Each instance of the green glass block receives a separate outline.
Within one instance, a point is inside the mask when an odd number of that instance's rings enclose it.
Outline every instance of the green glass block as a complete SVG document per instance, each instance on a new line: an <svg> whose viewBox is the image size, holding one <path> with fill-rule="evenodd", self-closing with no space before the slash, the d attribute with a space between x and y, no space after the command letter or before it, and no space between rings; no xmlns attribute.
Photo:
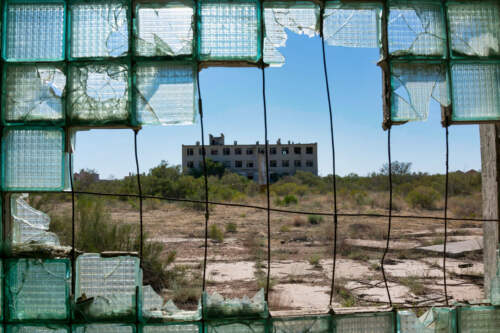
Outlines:
<svg viewBox="0 0 500 333"><path fill-rule="evenodd" d="M6 261L6 270L5 274L6 282L5 292L7 308L6 316L9 321L64 320L68 318L69 312L70 266L69 260L65 259L11 259Z"/></svg>
<svg viewBox="0 0 500 333"><path fill-rule="evenodd" d="M300 333L304 332L315 333L328 333L333 332L333 324L331 316L307 316L309 317L293 318L273 318L272 323L273 327L272 332L275 333Z"/></svg>
<svg viewBox="0 0 500 333"><path fill-rule="evenodd" d="M419 318L411 311L398 311L397 318L398 332L405 333L456 333L456 318L454 309L440 308L432 308L426 312Z"/></svg>
<svg viewBox="0 0 500 333"><path fill-rule="evenodd" d="M57 191L62 190L64 183L64 155L65 139L64 130L57 128L34 128L10 128L4 131L2 143L2 185L4 190L33 191L43 190L44 191Z"/></svg>
<svg viewBox="0 0 500 333"><path fill-rule="evenodd" d="M265 300L264 291L265 290L261 289L255 296L250 299L249 297L245 296L241 299L237 298L232 299L228 298L226 299L221 295L216 292L209 294L205 291L202 295L204 318L212 319L221 318L267 318L269 315L267 303Z"/></svg>
<svg viewBox="0 0 500 333"><path fill-rule="evenodd" d="M389 7L388 28L389 53L393 55L442 56L446 54L446 37L445 25L442 8L440 2L413 0L415 1L393 1Z"/></svg>
<svg viewBox="0 0 500 333"><path fill-rule="evenodd" d="M137 66L136 71L135 99L136 103L137 121L140 124L182 125L194 123L196 112L196 68L192 63L160 62L158 63L142 63Z"/></svg>
<svg viewBox="0 0 500 333"><path fill-rule="evenodd" d="M129 103L129 73L128 66L120 64L73 64L70 68L69 93L69 106L67 113L71 123L76 124L96 125L117 124L127 124L130 122Z"/></svg>
<svg viewBox="0 0 500 333"><path fill-rule="evenodd" d="M199 39L199 52L201 60L243 60L255 62L259 60L260 54L260 7L257 0L237 0L233 1L223 0L202 0L199 9L200 20Z"/></svg>
<svg viewBox="0 0 500 333"><path fill-rule="evenodd" d="M177 323L173 324L157 324L141 325L141 333L195 333L202 332L200 323Z"/></svg>
<svg viewBox="0 0 500 333"><path fill-rule="evenodd" d="M349 315L339 315L334 317L335 332L340 333L393 333L395 329L393 316L395 315L391 312L386 313L372 313Z"/></svg>
<svg viewBox="0 0 500 333"><path fill-rule="evenodd" d="M65 91L66 77L60 66L47 64L19 65L9 64L4 69L3 89L4 99L4 106L2 115L4 123L9 124L17 124L21 125L32 122L45 123L61 123L64 119L64 109L63 96Z"/></svg>
<svg viewBox="0 0 500 333"><path fill-rule="evenodd" d="M448 15L452 52L452 56L496 56L500 55L500 3L497 1L471 1L469 2L450 2L447 4L448 8Z"/></svg>
<svg viewBox="0 0 500 333"><path fill-rule="evenodd" d="M136 321L136 290L141 284L141 272L139 266L139 260L137 257L123 256L104 258L97 254L85 254L79 256L76 261L76 284L75 297L77 300L75 308L75 318L88 321L117 320Z"/></svg>
<svg viewBox="0 0 500 333"><path fill-rule="evenodd" d="M318 5L314 3L302 1L292 2L270 2L266 1L264 4L264 25L265 29L264 46L264 62L277 67L284 65L285 59L278 49L286 46L287 34L286 29L294 33L307 35L309 37L314 37L318 32L318 23L320 10Z"/></svg>
<svg viewBox="0 0 500 333"><path fill-rule="evenodd" d="M135 35L135 54L142 56L170 56L191 55L193 52L193 32L194 10L194 2L189 0L181 2L174 2L138 4L136 8Z"/></svg>
<svg viewBox="0 0 500 333"><path fill-rule="evenodd" d="M500 120L500 63L454 63L451 67L453 106L452 121L469 121Z"/></svg>
<svg viewBox="0 0 500 333"><path fill-rule="evenodd" d="M53 0L41 1L8 1L5 7L4 22L3 28L5 33L3 40L3 57L8 61L49 61L64 60L65 13L65 1Z"/></svg>
<svg viewBox="0 0 500 333"><path fill-rule="evenodd" d="M323 27L324 37L328 45L345 47L368 48L379 48L381 44L381 6L377 4L357 4L351 3L345 4L338 1L327 1L324 14Z"/></svg>
<svg viewBox="0 0 500 333"><path fill-rule="evenodd" d="M476 306L471 306L469 307L458 308L458 325L460 329L460 333L498 333L500 328L500 307Z"/></svg>
<svg viewBox="0 0 500 333"><path fill-rule="evenodd" d="M220 321L209 321L205 322L205 327L206 333L266 333L266 321L262 320L240 321L222 320Z"/></svg>
<svg viewBox="0 0 500 333"><path fill-rule="evenodd" d="M6 325L6 333L70 333L69 328L63 325L56 325L52 324L48 325L41 325L29 324L23 325L20 324L16 325Z"/></svg>
<svg viewBox="0 0 500 333"><path fill-rule="evenodd" d="M96 0L82 0L73 2L70 6L71 34L70 53L72 58L109 57L118 57L126 55L129 49L128 32L128 1L113 0L104 2Z"/></svg>
<svg viewBox="0 0 500 333"><path fill-rule="evenodd" d="M86 325L73 325L72 330L73 333L135 333L136 329L134 325L118 324L90 324Z"/></svg>
<svg viewBox="0 0 500 333"><path fill-rule="evenodd" d="M391 119L396 122L415 121L421 121L427 119L429 111L430 100L432 98L442 105L447 106L451 103L448 92L447 73L445 65L437 63L399 62L393 62L391 65L391 85L392 89L391 102Z"/></svg>

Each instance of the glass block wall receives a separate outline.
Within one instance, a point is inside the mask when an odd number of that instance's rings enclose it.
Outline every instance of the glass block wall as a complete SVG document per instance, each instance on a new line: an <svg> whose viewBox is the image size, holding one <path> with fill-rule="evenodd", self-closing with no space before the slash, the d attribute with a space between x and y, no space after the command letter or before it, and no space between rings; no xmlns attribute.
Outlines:
<svg viewBox="0 0 500 333"><path fill-rule="evenodd" d="M379 48L390 85L390 102L384 111L388 125L427 119L431 98L442 106L447 124L500 121L500 4L493 0L476 1L406 0L370 1L294 1L210 0L190 1L4 0L2 8L1 183L3 206L10 206L4 220L12 222L12 244L58 244L57 238L49 232L45 216L27 206L18 192L63 191L68 185L71 135L78 128L138 128L148 125L189 125L195 122L197 111L197 72L203 67L214 65L281 66L286 61L278 49L286 45L287 34L291 32L312 37L322 35L329 46ZM124 254L107 257L98 254L79 254L74 262L70 251L53 258L40 258L39 252L23 252L22 258L4 257L1 264L3 285L0 290L3 325L0 329L7 332L145 332L443 332L499 332L500 308L492 306L465 306L431 309L419 318L411 311L283 317L270 317L267 305L260 294L242 306L204 294L197 310L185 313L167 303L149 286L143 286L139 258Z"/></svg>

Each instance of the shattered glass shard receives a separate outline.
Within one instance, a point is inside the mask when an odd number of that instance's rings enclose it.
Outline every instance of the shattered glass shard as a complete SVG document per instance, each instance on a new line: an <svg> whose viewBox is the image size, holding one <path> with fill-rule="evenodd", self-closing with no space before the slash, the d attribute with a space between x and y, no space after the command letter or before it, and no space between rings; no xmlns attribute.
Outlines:
<svg viewBox="0 0 500 333"><path fill-rule="evenodd" d="M163 63L154 63L138 64L136 71L136 84L135 89L137 108L137 120L139 124L181 125L194 123L196 111L195 95L196 89L195 81L196 75L195 69L191 63L186 64L162 62Z"/></svg>
<svg viewBox="0 0 500 333"><path fill-rule="evenodd" d="M280 66L284 64L285 60L277 48L285 47L287 38L288 31L298 34L303 34L309 37L314 37L318 32L319 6L311 2L299 1L295 2L264 2L264 24L265 28L264 49L264 62L273 66Z"/></svg>
<svg viewBox="0 0 500 333"><path fill-rule="evenodd" d="M220 318L235 317L239 318L252 317L268 318L268 308L264 296L264 290L260 289L251 300L247 295L242 298L226 299L215 291L213 294L203 293L202 301L204 302L203 311L205 311L205 318Z"/></svg>
<svg viewBox="0 0 500 333"><path fill-rule="evenodd" d="M391 5L388 22L389 53L395 55L411 55L444 56L446 51L446 43L444 19L440 3L422 3L422 1L417 1L409 2L405 1L400 4Z"/></svg>
<svg viewBox="0 0 500 333"><path fill-rule="evenodd" d="M405 63L393 62L391 65L391 78L392 94L391 119L398 122L424 120L428 118L430 100L432 98L443 106L448 106L450 101L447 82L446 67L441 64L417 63Z"/></svg>
<svg viewBox="0 0 500 333"><path fill-rule="evenodd" d="M6 122L23 124L31 122L55 122L63 120L64 110L62 99L64 93L66 82L66 77L62 70L57 66L40 64L34 65L14 65L12 64L7 66L4 84L5 107L3 115Z"/></svg>
<svg viewBox="0 0 500 333"><path fill-rule="evenodd" d="M127 54L128 50L128 24L127 15L128 7L127 2L121 1L110 1L106 2L96 1L76 1L70 5L71 19L71 57L75 58L90 57L119 57Z"/></svg>
<svg viewBox="0 0 500 333"><path fill-rule="evenodd" d="M159 4L138 4L136 10L137 10L136 33L135 37L136 43L136 54L142 56L159 56L166 55L175 56L192 54L193 46L193 26L194 2L189 1L170 2Z"/></svg>

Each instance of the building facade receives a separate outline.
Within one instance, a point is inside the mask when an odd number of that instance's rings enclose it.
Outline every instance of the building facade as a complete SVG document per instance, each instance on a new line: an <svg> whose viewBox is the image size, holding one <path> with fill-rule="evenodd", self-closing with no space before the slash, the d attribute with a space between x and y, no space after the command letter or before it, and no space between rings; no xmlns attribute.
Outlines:
<svg viewBox="0 0 500 333"><path fill-rule="evenodd" d="M238 144L236 140L232 145L225 144L224 134L218 137L209 134L209 144L205 146L206 152L206 158L220 163L233 172L254 180L261 184L265 183L265 145L258 142L254 144ZM294 143L289 141L284 145L279 138L275 144L269 144L269 171L271 181L285 175L292 175L299 170L313 173L314 175L318 175L317 152L317 143ZM200 142L196 142L196 145L182 145L182 163L183 171L186 172L193 168L202 168L202 148Z"/></svg>

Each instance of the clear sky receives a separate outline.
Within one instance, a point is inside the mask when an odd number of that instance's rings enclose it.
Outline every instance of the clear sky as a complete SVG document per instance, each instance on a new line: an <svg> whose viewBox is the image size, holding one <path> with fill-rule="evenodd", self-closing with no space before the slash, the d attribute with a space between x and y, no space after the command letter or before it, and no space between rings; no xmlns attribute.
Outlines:
<svg viewBox="0 0 500 333"><path fill-rule="evenodd" d="M379 55L378 50L335 47L326 46L327 60L334 112L334 125L336 146L337 174L344 175L351 173L365 175L380 168L387 160L387 132L382 130L381 70L376 65ZM319 175L328 175L332 169L328 108L322 64L320 38L310 38L289 33L288 45L281 50L287 61L283 67L266 69L269 140L274 143L279 137L284 142L318 142ZM203 70L200 74L206 137L210 133L217 135L224 133L227 143L247 143L264 142L263 111L261 93L261 74L258 68L211 68ZM429 119L424 122L416 122L392 127L392 160L412 162L414 171L434 173L444 173L445 131L440 122L441 118L439 105L432 100ZM84 168L96 169L103 178L120 178L135 170L132 130L93 130L78 133L74 158L75 171ZM181 164L181 144L193 144L201 138L199 120L190 126L144 126L138 137L141 171L146 171L165 160L172 164ZM450 170L461 170L480 169L479 129L477 125L459 125L450 127Z"/></svg>

